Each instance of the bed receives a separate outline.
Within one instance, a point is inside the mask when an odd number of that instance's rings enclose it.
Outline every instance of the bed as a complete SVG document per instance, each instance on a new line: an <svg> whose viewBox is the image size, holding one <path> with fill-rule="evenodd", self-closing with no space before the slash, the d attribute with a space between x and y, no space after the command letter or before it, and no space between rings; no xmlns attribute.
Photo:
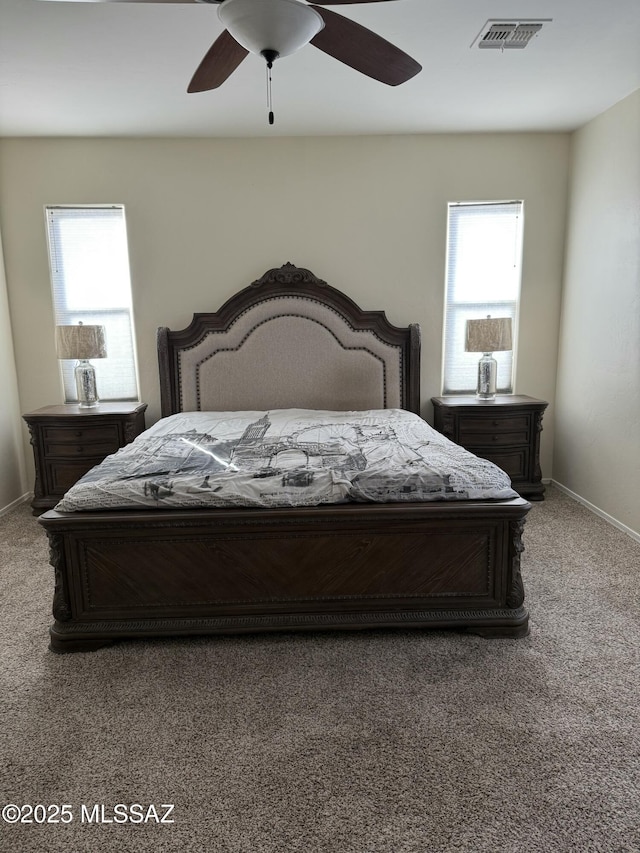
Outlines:
<svg viewBox="0 0 640 853"><path fill-rule="evenodd" d="M420 336L418 326L393 326L382 311L362 311L349 297L306 270L287 262L240 291L215 312L195 314L187 329L157 331L162 420L103 466L123 469L126 458L134 468L144 455L156 458L156 472L140 479L136 502L83 503L87 483L77 483L79 498L74 505L74 487L57 507L39 518L48 535L55 582L50 647L56 652L89 651L122 639L248 632L393 628L458 629L490 636L524 637L529 629L520 568L524 519L531 506L512 491L466 492L445 474L416 480L416 455L398 437L406 422L420 433L420 397ZM188 489L175 488L171 463L158 463L153 444L174 420L179 425L180 439L198 450ZM365 456L383 455L394 446L411 469L400 487L367 476ZM222 504L215 495L205 506L192 498L194 491L223 494L230 468L244 468L246 487L269 500L259 505L251 499ZM421 443L448 452L466 452L434 433ZM329 436L307 425L309 414L329 417ZM254 442L270 435L279 420L287 427L257 453ZM203 453L215 461L212 481L201 469ZM348 435L351 450L335 449L337 433ZM227 435L218 421L239 423L240 433ZM337 502L319 496L321 483L329 483ZM289 496L304 493L312 496L298 503ZM103 482L96 468L85 477ZM172 505L169 496L189 494ZM356 433L365 444L353 449ZM364 412L366 425L353 419Z"/></svg>

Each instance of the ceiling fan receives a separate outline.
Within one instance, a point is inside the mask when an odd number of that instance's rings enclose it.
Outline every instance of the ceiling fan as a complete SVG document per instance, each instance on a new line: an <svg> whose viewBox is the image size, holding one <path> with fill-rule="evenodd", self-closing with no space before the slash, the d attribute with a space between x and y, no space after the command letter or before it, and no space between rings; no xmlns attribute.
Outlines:
<svg viewBox="0 0 640 853"><path fill-rule="evenodd" d="M393 0L317 0L317 4L308 4L299 0L93 0L93 2L116 2L181 3L204 2L218 5L218 16L225 28L202 60L188 86L188 93L207 91L218 87L225 82L250 52L263 56L269 69L277 58L292 54L309 43L343 63L369 77L391 86L396 86L414 77L421 69L420 64L390 42L354 21L321 7L326 6L378 2L393 2Z"/></svg>

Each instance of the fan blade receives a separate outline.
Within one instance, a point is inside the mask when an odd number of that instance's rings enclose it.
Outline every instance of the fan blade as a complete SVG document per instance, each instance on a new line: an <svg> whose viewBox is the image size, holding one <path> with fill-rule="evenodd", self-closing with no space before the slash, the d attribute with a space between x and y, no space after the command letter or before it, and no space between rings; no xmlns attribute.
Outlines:
<svg viewBox="0 0 640 853"><path fill-rule="evenodd" d="M205 91L219 87L226 80L245 58L249 52L236 41L227 30L224 30L209 50L201 62L192 78L187 90L190 93Z"/></svg>
<svg viewBox="0 0 640 853"><path fill-rule="evenodd" d="M361 25L334 12L312 5L325 21L325 27L309 42L324 52L365 75L391 86L396 86L410 79L422 70L421 65L394 45Z"/></svg>
<svg viewBox="0 0 640 853"><path fill-rule="evenodd" d="M101 3L147 3L162 4L197 3L201 2L217 4L223 1L221 0L70 0L70 2ZM68 0L62 0L62 2L68 2Z"/></svg>

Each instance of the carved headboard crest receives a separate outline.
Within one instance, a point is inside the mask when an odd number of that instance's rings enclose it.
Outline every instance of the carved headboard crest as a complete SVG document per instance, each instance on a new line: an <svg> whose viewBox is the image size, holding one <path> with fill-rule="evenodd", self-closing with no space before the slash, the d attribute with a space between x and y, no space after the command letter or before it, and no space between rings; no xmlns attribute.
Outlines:
<svg viewBox="0 0 640 853"><path fill-rule="evenodd" d="M279 284L290 285L310 284L316 286L326 286L327 282L317 277L308 269L296 267L290 261L278 268L274 268L267 271L263 276L252 283L251 287L259 287L266 284L277 283Z"/></svg>

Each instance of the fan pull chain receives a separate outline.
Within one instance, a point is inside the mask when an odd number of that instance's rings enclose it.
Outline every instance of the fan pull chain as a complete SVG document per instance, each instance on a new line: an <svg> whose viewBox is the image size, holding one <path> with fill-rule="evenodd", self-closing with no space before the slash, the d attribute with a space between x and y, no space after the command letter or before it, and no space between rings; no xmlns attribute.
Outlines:
<svg viewBox="0 0 640 853"><path fill-rule="evenodd" d="M274 115L272 106L272 79L271 70L273 66L273 62L269 60L267 63L267 97L268 119L270 125L274 125Z"/></svg>
<svg viewBox="0 0 640 853"><path fill-rule="evenodd" d="M273 66L273 62L277 59L279 55L277 51L270 49L266 49L260 52L266 61L267 69L267 106L269 111L268 116L270 125L274 125L274 115L272 105L272 87L271 70Z"/></svg>

